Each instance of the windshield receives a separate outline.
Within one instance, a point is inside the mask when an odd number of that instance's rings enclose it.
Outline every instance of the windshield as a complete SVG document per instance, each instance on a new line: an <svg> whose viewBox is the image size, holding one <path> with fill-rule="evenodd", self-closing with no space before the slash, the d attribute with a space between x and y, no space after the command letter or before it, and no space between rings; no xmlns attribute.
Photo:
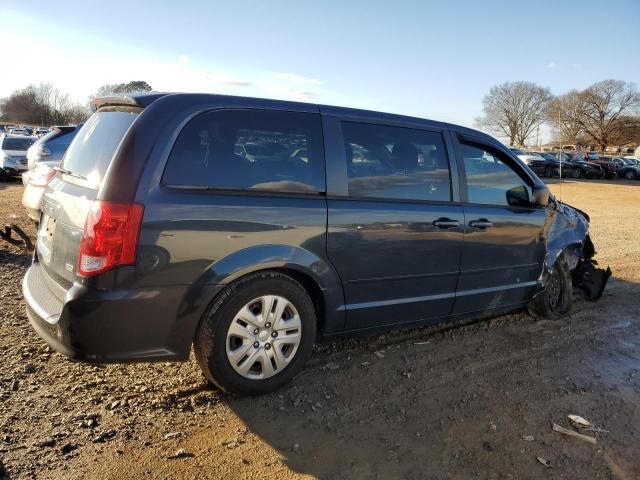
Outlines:
<svg viewBox="0 0 640 480"><path fill-rule="evenodd" d="M66 153L63 168L75 174L86 178L89 187L97 189L103 178L117 148L126 132L138 115L138 112L124 111L110 111L106 112L96 112L82 127L78 132Z"/></svg>
<svg viewBox="0 0 640 480"><path fill-rule="evenodd" d="M5 137L2 146L2 150L26 151L34 142L34 139L30 138L19 138Z"/></svg>

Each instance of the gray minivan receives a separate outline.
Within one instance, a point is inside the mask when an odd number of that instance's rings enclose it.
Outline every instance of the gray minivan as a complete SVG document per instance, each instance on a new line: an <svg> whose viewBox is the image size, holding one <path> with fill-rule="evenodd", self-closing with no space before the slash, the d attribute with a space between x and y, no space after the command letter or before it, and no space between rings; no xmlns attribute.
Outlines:
<svg viewBox="0 0 640 480"><path fill-rule="evenodd" d="M587 215L554 199L535 174L492 137L464 127L410 117L311 104L214 95L152 93L95 99L96 111L78 132L60 169L45 191L34 259L22 283L29 318L36 331L57 350L74 359L91 362L114 362L187 360L192 347L205 376L226 391L253 395L273 391L290 381L310 356L316 339L493 314L528 307L534 314L556 319L570 311L574 285L594 301L600 297L611 272L595 268Z"/></svg>

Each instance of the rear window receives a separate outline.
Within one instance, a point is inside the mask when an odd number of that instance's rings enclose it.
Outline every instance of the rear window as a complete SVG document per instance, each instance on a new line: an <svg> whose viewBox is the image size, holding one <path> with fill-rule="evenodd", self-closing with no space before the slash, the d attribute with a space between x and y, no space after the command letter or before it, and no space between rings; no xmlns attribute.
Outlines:
<svg viewBox="0 0 640 480"><path fill-rule="evenodd" d="M74 174L85 178L89 187L97 189L103 178L117 148L126 132L138 115L138 112L124 111L95 112L86 123L81 127L66 153L63 167Z"/></svg>
<svg viewBox="0 0 640 480"><path fill-rule="evenodd" d="M38 139L36 143L41 144L45 143L50 144L57 144L66 145L70 144L74 137L78 129L71 129L59 130L55 129L47 133L39 139Z"/></svg>
<svg viewBox="0 0 640 480"><path fill-rule="evenodd" d="M175 187L197 187L235 189L248 189L308 193L324 192L325 183L321 128L319 114L258 110L219 110L202 114L192 120L181 132L171 152L163 178L163 184Z"/></svg>
<svg viewBox="0 0 640 480"><path fill-rule="evenodd" d="M25 151L34 143L34 139L30 138L17 138L5 137L2 144L2 149L5 150Z"/></svg>

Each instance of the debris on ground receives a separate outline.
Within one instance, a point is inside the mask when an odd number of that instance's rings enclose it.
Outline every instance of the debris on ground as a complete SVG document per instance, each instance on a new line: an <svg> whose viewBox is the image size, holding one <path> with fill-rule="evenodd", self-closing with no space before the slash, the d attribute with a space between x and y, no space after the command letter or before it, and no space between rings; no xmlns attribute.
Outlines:
<svg viewBox="0 0 640 480"><path fill-rule="evenodd" d="M527 442L531 442L535 441L535 437L531 435L522 435L522 440Z"/></svg>
<svg viewBox="0 0 640 480"><path fill-rule="evenodd" d="M552 468L551 463L549 460L539 456L537 457L536 457L538 462L545 466L545 467Z"/></svg>
<svg viewBox="0 0 640 480"><path fill-rule="evenodd" d="M563 434L595 445L596 443L596 438L581 434L576 432L572 430L567 429L558 425L554 423L552 428L555 431Z"/></svg>
<svg viewBox="0 0 640 480"><path fill-rule="evenodd" d="M196 456L192 453L184 449L179 449L172 455L167 457L168 459L172 459L189 458L194 457Z"/></svg>
<svg viewBox="0 0 640 480"><path fill-rule="evenodd" d="M571 414L567 416L573 424L578 428L588 428L592 427L592 424L581 416Z"/></svg>

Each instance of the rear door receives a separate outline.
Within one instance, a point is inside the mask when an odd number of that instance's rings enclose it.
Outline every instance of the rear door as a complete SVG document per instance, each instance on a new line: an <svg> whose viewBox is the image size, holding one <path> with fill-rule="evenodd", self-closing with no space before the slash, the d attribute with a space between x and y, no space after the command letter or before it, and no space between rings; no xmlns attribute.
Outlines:
<svg viewBox="0 0 640 480"><path fill-rule="evenodd" d="M328 256L340 275L344 290L347 329L351 330L441 318L451 314L462 251L463 227L463 211L461 206L453 201L458 192L453 186L443 131L438 128L381 124L334 115L324 115L324 129L327 143L328 211L328 229L327 246ZM457 188L457 176L453 183Z"/></svg>
<svg viewBox="0 0 640 480"><path fill-rule="evenodd" d="M37 241L37 251L40 262L48 273L61 283L68 286L75 280L80 241L91 202L97 198L99 189L115 153L125 134L139 114L129 108L95 113L82 127L69 147L63 166L68 173L58 173L47 188L44 194L41 208L42 212Z"/></svg>
<svg viewBox="0 0 640 480"><path fill-rule="evenodd" d="M545 254L543 231L546 215L545 208L530 206L533 181L518 161L496 147L481 140L454 137L461 180L461 196L464 201L465 235L460 276L457 289L454 314L463 314L495 308L515 306L527 301L537 284Z"/></svg>

